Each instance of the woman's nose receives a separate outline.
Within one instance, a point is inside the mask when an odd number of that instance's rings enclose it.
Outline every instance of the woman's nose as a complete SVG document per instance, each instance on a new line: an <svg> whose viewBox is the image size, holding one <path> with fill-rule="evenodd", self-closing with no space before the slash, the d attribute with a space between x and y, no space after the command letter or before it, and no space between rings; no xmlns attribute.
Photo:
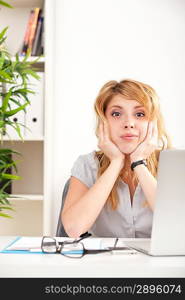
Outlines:
<svg viewBox="0 0 185 300"><path fill-rule="evenodd" d="M128 124L130 125L124 125L124 128L128 129L129 128L134 128L134 125Z"/></svg>
<svg viewBox="0 0 185 300"><path fill-rule="evenodd" d="M132 120L128 120L124 122L123 123L123 127L126 129L130 128L134 128L134 122Z"/></svg>

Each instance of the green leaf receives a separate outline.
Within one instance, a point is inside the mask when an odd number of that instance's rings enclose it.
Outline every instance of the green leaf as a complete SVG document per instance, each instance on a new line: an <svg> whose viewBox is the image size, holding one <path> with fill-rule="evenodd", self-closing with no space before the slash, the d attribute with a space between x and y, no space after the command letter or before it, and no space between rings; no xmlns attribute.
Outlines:
<svg viewBox="0 0 185 300"><path fill-rule="evenodd" d="M19 123L20 124L16 123L13 125L12 126L16 131L18 135L22 141L24 140L22 136L20 126L18 125L25 126L23 125ZM15 125L15 126L14 127L14 125Z"/></svg>
<svg viewBox="0 0 185 300"><path fill-rule="evenodd" d="M9 205L10 207L11 204L7 198L7 195L9 197L7 193L3 192L4 193L0 193L0 204L3 205Z"/></svg>
<svg viewBox="0 0 185 300"><path fill-rule="evenodd" d="M12 216L8 215L9 214L1 213L0 211L0 215L1 217L12 218Z"/></svg>
<svg viewBox="0 0 185 300"><path fill-rule="evenodd" d="M25 55L23 60L22 61L23 63L28 62L26 61L30 58L31 54L31 51L29 50L27 50L26 55Z"/></svg>
<svg viewBox="0 0 185 300"><path fill-rule="evenodd" d="M1 173L0 176L2 179L18 180L19 180L22 178L19 176L11 174Z"/></svg>
<svg viewBox="0 0 185 300"><path fill-rule="evenodd" d="M1 194L0 197L3 198L4 201L7 197L5 190L11 183L13 180L2 180L1 178L1 184L3 185L0 192L4 194ZM9 203L5 203L9 205L11 204ZM0 204L6 204L4 203L0 202L2 203Z"/></svg>
<svg viewBox="0 0 185 300"><path fill-rule="evenodd" d="M1 76L7 79L12 80L12 78L8 75L10 74L6 74L8 73L3 70L0 70L0 76ZM0 79L0 81L1 81L1 80Z"/></svg>
<svg viewBox="0 0 185 300"><path fill-rule="evenodd" d="M19 62L19 57L18 53L16 53L15 58L16 58L16 62Z"/></svg>
<svg viewBox="0 0 185 300"><path fill-rule="evenodd" d="M12 6L6 2L1 0L0 1L0 5L2 5L9 8L13 8L13 6Z"/></svg>
<svg viewBox="0 0 185 300"><path fill-rule="evenodd" d="M5 209L6 210L10 210L14 211L15 210L11 207L7 206L1 206L0 204L0 210Z"/></svg>
<svg viewBox="0 0 185 300"><path fill-rule="evenodd" d="M20 93L25 94L30 93L35 94L35 92L29 89L24 88L20 89L14 90L12 94L16 94L19 93L22 94Z"/></svg>
<svg viewBox="0 0 185 300"><path fill-rule="evenodd" d="M3 169L7 169L11 167L15 167L16 165L17 164L21 161L14 161L11 163L6 163L0 166L0 170Z"/></svg>
<svg viewBox="0 0 185 300"><path fill-rule="evenodd" d="M6 38L7 37L2 38L0 41L0 45L1 45L5 42ZM3 49L3 52L1 50L1 53L5 53L7 52L5 51L7 50Z"/></svg>
<svg viewBox="0 0 185 300"><path fill-rule="evenodd" d="M26 94L21 94L21 97L25 99L25 100L28 104L32 104L31 103ZM13 100L14 104L16 100ZM24 112L27 112L25 110L24 108ZM20 106L20 102L18 102L19 104Z"/></svg>
<svg viewBox="0 0 185 300"><path fill-rule="evenodd" d="M5 34L8 29L8 26L4 28L0 33L0 40L3 38Z"/></svg>
<svg viewBox="0 0 185 300"><path fill-rule="evenodd" d="M24 110L24 109L28 104L29 103L24 103L26 104L22 105L16 109L14 109L10 111L6 111L4 115L6 116L4 117L8 117L13 115L22 110Z"/></svg>
<svg viewBox="0 0 185 300"><path fill-rule="evenodd" d="M9 91L6 95L3 100L3 104L1 108L3 112L5 112L8 106L8 102L12 94L11 90L9 90Z"/></svg>
<svg viewBox="0 0 185 300"><path fill-rule="evenodd" d="M3 52L0 58L0 69L1 69L3 65L5 60L4 54Z"/></svg>
<svg viewBox="0 0 185 300"><path fill-rule="evenodd" d="M4 127L5 122L1 120L0 123L0 128Z"/></svg>
<svg viewBox="0 0 185 300"><path fill-rule="evenodd" d="M11 80L12 81L8 80L5 80L7 79L0 78L0 82L6 83L10 84L15 83L15 82Z"/></svg>
<svg viewBox="0 0 185 300"><path fill-rule="evenodd" d="M0 198L1 198L3 194L1 193L4 192L5 188L9 186L11 182L11 181L12 180L8 181L1 187L0 191L1 195L0 193ZM8 202L5 201L6 204L9 204L9 202L7 199ZM0 203L4 204L1 200ZM5 196L5 195L4 194L4 196Z"/></svg>
<svg viewBox="0 0 185 300"><path fill-rule="evenodd" d="M0 148L0 155L7 155L15 153L15 154L22 155L20 153L14 150L5 148Z"/></svg>
<svg viewBox="0 0 185 300"><path fill-rule="evenodd" d="M25 69L26 73L27 74L31 75L33 77L38 80L39 78L40 80L40 77L36 72L31 69Z"/></svg>

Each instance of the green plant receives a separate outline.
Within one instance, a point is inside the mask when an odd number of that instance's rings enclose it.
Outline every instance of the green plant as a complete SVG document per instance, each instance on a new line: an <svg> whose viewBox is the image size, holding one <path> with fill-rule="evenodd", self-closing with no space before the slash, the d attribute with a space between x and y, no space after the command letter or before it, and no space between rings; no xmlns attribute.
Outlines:
<svg viewBox="0 0 185 300"><path fill-rule="evenodd" d="M2 1L0 0L0 5L1 5L5 6L9 8L13 8L11 5L4 1Z"/></svg>
<svg viewBox="0 0 185 300"><path fill-rule="evenodd" d="M36 72L36 69L32 66L40 59L38 58L33 61L29 61L29 52L25 57L20 59L18 54L14 57L11 56L7 50L5 43L6 39L6 35L8 27L5 27L0 33L0 142L1 140L0 148L0 217L12 217L6 212L2 212L8 210L13 210L12 205L8 198L12 197L5 191L8 185L14 180L19 180L20 176L8 172L10 167L13 171L17 173L17 166L18 161L14 161L12 157L13 154L18 154L17 152L11 149L5 149L3 146L3 138L7 131L8 126L11 126L17 133L20 139L23 140L21 132L21 128L25 125L12 120L11 117L15 115L20 111L24 111L26 113L27 106L30 105L29 94L34 92L30 86L30 78L33 77L39 80L39 77ZM0 1L0 4L8 7L12 7L4 1Z"/></svg>
<svg viewBox="0 0 185 300"><path fill-rule="evenodd" d="M26 113L26 106L30 103L28 95L30 93L35 93L31 88L28 88L29 84L30 76L34 77L39 80L39 77L35 71L33 70L32 65L36 63L39 58L38 58L31 62L29 60L29 54L27 54L21 61L17 53L14 60L7 51L3 44L6 39L5 33L6 35L7 27L0 33L0 85L0 96L2 100L2 104L0 108L0 130L1 140L3 140L3 136L6 131L6 128L8 125L14 128L21 139L22 139L21 131L19 126L24 126L23 124L11 121L10 117L22 110ZM17 108L11 109L12 106Z"/></svg>
<svg viewBox="0 0 185 300"><path fill-rule="evenodd" d="M13 168L17 173L17 169L16 166L17 162L12 160L12 154L17 153L15 154L19 154L17 152L11 149L2 149L1 147L0 152L0 180L1 184L0 195L0 216L3 217L11 217L5 213L1 212L4 210L12 210L12 209L11 205L8 199L9 195L5 190L5 188L9 185L12 180L16 180L20 179L20 177L12 174L10 174L7 172L9 168Z"/></svg>

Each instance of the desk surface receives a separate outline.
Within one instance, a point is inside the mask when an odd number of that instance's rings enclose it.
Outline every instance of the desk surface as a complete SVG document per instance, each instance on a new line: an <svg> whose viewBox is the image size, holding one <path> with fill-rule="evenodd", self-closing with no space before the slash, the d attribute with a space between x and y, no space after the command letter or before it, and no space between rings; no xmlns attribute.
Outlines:
<svg viewBox="0 0 185 300"><path fill-rule="evenodd" d="M128 254L120 254L105 253L93 255L87 255L80 259L70 259L58 254L51 254L47 255L39 254L8 254L0 253L0 277L50 277L48 278L57 277L61 278L72 277L118 277L122 278L135 277L139 278L144 277L144 278L151 277L169 277L173 278L177 277L185 277L185 256L177 257L152 257L139 252L132 255ZM4 237L6 236L0 238L0 249L2 249L16 237ZM134 239L121 239L124 241L131 241Z"/></svg>

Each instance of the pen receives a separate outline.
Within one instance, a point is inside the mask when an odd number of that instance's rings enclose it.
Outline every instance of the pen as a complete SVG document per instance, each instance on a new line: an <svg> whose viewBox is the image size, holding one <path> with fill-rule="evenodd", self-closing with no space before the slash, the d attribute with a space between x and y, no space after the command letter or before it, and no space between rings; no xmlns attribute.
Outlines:
<svg viewBox="0 0 185 300"><path fill-rule="evenodd" d="M117 244L118 240L118 238L116 238L115 242L113 247L115 248Z"/></svg>

